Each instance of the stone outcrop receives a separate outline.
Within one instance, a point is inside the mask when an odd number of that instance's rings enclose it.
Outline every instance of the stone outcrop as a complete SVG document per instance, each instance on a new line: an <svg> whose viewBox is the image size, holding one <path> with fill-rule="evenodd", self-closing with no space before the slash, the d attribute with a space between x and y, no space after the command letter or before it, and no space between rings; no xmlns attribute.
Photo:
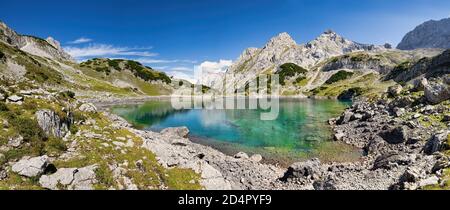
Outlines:
<svg viewBox="0 0 450 210"><path fill-rule="evenodd" d="M69 131L70 127L73 122L73 117L71 113L65 113L66 116L61 117L56 113L54 111L48 110L38 110L35 115L39 125L47 135L52 135L56 137L61 138L65 136Z"/></svg>
<svg viewBox="0 0 450 210"><path fill-rule="evenodd" d="M450 85L443 82L431 81L426 85L425 86L425 96L428 101L433 104L437 104L450 99Z"/></svg>
<svg viewBox="0 0 450 210"><path fill-rule="evenodd" d="M40 185L46 189L57 190L69 189L70 190L93 190L93 185L97 182L96 177L95 171L97 167L96 165L91 165L93 166L89 166L81 168L62 168L57 170L56 173L49 175L43 175L39 180Z"/></svg>
<svg viewBox="0 0 450 210"><path fill-rule="evenodd" d="M82 104L78 109L83 112L94 113L98 112L97 111L97 107L94 104L90 103L84 103L86 104Z"/></svg>
<svg viewBox="0 0 450 210"><path fill-rule="evenodd" d="M48 58L52 59L68 61L73 61L73 58L60 47L59 42L50 37L46 40L37 37L20 35L10 28L4 23L0 21L0 40L1 40L24 51L34 55Z"/></svg>
<svg viewBox="0 0 450 210"><path fill-rule="evenodd" d="M12 166L12 171L17 173L23 176L30 177L35 177L40 175L43 174L49 163L48 157L46 156L41 156L39 157L32 157L34 158L29 157L25 157L23 158L18 162L13 165Z"/></svg>

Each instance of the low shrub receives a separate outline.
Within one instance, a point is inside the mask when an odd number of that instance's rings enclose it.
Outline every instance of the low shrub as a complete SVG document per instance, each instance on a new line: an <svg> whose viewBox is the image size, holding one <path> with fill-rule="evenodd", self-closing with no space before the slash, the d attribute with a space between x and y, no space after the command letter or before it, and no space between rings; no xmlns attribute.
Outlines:
<svg viewBox="0 0 450 210"><path fill-rule="evenodd" d="M342 70L338 72L329 78L325 83L328 84L332 84L339 81L351 78L354 74L353 72L350 72Z"/></svg>

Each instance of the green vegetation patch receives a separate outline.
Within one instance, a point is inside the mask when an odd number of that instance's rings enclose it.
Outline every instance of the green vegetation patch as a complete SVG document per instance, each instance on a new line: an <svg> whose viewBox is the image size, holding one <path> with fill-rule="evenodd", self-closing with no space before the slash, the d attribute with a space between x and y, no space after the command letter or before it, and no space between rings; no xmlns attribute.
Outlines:
<svg viewBox="0 0 450 210"><path fill-rule="evenodd" d="M285 85L285 81L287 77L293 77L299 75L303 75L307 73L309 71L293 63L287 63L280 66L280 70L276 72L279 76L280 83L281 85Z"/></svg>
<svg viewBox="0 0 450 210"><path fill-rule="evenodd" d="M354 74L353 72L349 72L347 71L341 70L329 78L325 83L328 84L332 84L342 80L345 80L351 78Z"/></svg>

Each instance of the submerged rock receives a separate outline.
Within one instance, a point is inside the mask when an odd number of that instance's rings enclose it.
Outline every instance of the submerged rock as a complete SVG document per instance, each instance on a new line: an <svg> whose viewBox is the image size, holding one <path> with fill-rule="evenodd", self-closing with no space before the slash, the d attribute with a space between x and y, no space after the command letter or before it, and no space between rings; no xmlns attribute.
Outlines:
<svg viewBox="0 0 450 210"><path fill-rule="evenodd" d="M177 136L183 138L187 138L190 131L189 130L187 127L178 127L176 128L167 128L162 130L161 133L161 134L166 135L170 135Z"/></svg>

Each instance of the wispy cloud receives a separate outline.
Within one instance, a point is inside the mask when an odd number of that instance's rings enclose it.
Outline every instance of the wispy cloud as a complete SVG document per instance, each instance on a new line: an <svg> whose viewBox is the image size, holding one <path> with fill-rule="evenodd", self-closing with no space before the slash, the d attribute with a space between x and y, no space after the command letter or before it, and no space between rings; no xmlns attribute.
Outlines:
<svg viewBox="0 0 450 210"><path fill-rule="evenodd" d="M150 57L156 56L159 54L147 51L152 48L135 48L121 47L117 47L112 45L98 44L94 44L89 46L81 47L73 47L69 46L64 48L65 51L75 58L80 59L91 57L100 57L123 56L129 56Z"/></svg>
<svg viewBox="0 0 450 210"><path fill-rule="evenodd" d="M156 64L173 63L189 63L194 64L198 62L194 60L176 59L172 60L160 59L152 59L144 58L140 58L135 60L141 63L148 64Z"/></svg>
<svg viewBox="0 0 450 210"><path fill-rule="evenodd" d="M171 70L176 71L180 71L193 72L193 68L185 67L175 67L171 68Z"/></svg>
<svg viewBox="0 0 450 210"><path fill-rule="evenodd" d="M82 37L80 38L79 38L73 41L67 42L70 44L79 44L88 43L93 41L93 39Z"/></svg>

